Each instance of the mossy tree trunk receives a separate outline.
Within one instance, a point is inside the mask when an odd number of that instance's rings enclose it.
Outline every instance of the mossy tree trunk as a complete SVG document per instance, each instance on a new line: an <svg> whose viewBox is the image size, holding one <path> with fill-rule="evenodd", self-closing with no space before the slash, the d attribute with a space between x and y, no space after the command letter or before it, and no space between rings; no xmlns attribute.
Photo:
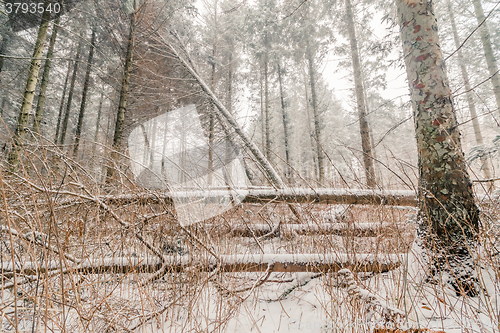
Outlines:
<svg viewBox="0 0 500 333"><path fill-rule="evenodd" d="M348 36L350 41L351 55L353 70L358 113L362 146L363 154L363 160L367 184L367 186L371 188L375 187L376 183L374 163L372 151L372 146L370 140L370 132L367 117L365 97L362 79L361 68L357 43L351 0L345 0L346 8L346 19Z"/></svg>
<svg viewBox="0 0 500 333"><path fill-rule="evenodd" d="M471 182L467 173L452 99L437 31L437 22L434 15L432 1L426 0L397 0L397 6L407 74L414 113L415 129L418 152L419 180L419 203L421 223L419 229L419 233L428 257L431 270L430 277L437 277L438 273L445 271L450 273L446 282L451 284L458 293L474 295L478 292L472 278L474 267L471 252L474 246L474 239L478 230L479 212L474 200Z"/></svg>
<svg viewBox="0 0 500 333"><path fill-rule="evenodd" d="M113 150L111 154L112 161L116 161L119 155L118 153L121 149L122 136L123 132L123 127L125 119L125 114L127 106L127 102L130 85L130 81L133 64L133 54L135 41L136 19L136 14L132 13L130 16L130 28L126 55L121 88L119 99L119 104L116 118L114 135L113 138ZM114 174L115 169L113 165L110 165L107 170L106 182L110 182Z"/></svg>
<svg viewBox="0 0 500 333"><path fill-rule="evenodd" d="M44 11L39 28L28 75L20 111L17 122L17 126L14 135L14 146L9 154L8 161L10 164L12 169L15 170L19 163L21 148L25 140L26 131L32 109L33 101L38 80L38 76L40 70L43 52L51 15L50 11ZM53 4L51 0L46 0L43 4L46 9L49 4Z"/></svg>

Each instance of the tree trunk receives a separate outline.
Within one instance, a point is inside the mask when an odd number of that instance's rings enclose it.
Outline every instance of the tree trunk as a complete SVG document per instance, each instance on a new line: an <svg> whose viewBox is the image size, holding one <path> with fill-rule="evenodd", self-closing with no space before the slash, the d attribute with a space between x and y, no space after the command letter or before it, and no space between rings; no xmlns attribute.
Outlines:
<svg viewBox="0 0 500 333"><path fill-rule="evenodd" d="M92 30L92 35L90 45L89 53L87 61L87 66L85 76L84 84L80 109L76 131L75 138L73 154L74 157L77 157L79 146L83 125L84 114L85 110L86 102L90 80L90 75L91 71L94 52L94 46L96 38L96 29L95 26Z"/></svg>
<svg viewBox="0 0 500 333"><path fill-rule="evenodd" d="M8 160L12 169L16 169L19 162L21 148L25 140L25 133L29 120L38 79L38 75L41 67L41 56L42 58L51 13L48 11L44 11L39 28L32 59L23 96L22 103L18 118L17 125L14 135L14 146L9 155ZM44 3L44 9L50 4L52 4L52 0L46 0Z"/></svg>
<svg viewBox="0 0 500 333"><path fill-rule="evenodd" d="M130 84L130 80L133 63L133 54L135 38L136 18L134 12L130 16L130 29L128 41L126 58L124 67L122 83L119 100L119 105L115 124L115 128L113 140L113 150L110 156L114 162L118 157L118 151L120 150L126 109L127 105L127 101ZM114 169L113 165L110 165L107 170L106 182L109 182L114 174Z"/></svg>
<svg viewBox="0 0 500 333"><path fill-rule="evenodd" d="M42 76L42 80L40 85L40 89L34 121L33 130L35 133L39 133L39 128L42 118L43 110L46 97L46 90L48 85L51 62L53 55L56 40L59 27L60 16L59 13L53 24L52 32L46 57L47 58L45 62L44 69Z"/></svg>
<svg viewBox="0 0 500 333"><path fill-rule="evenodd" d="M317 96L315 82L315 77L314 60L312 52L309 43L307 43L307 50L306 50L309 67L309 72L311 92L313 114L314 118L314 124L316 145L316 149L318 164L318 174L319 172L318 182L323 185L324 183L324 162L321 141L321 133L320 120L317 102Z"/></svg>
<svg viewBox="0 0 500 333"><path fill-rule="evenodd" d="M307 79L304 80L305 88L305 100L306 98L305 108L307 120L307 125L308 135L310 143L310 159L315 178L316 179L318 178L318 174L317 159L318 154L315 154L315 149L318 146L315 143L314 135L311 128L311 121L310 112L309 108L310 102L308 94L308 90ZM307 170L308 170L307 175L308 173L309 178L312 178L310 174L309 161L306 166Z"/></svg>
<svg viewBox="0 0 500 333"><path fill-rule="evenodd" d="M450 0L448 0L447 6L450 18L455 47L457 48L457 56L466 93L466 97L470 114L472 120L475 137L477 145L483 145L483 140L477 115L473 94L471 88L469 78L465 64L465 60L460 47L461 43L459 37L455 21L454 13L453 13ZM491 179L491 168L489 160L486 156L482 156L481 159L483 172L486 179ZM494 190L494 184L492 181L489 185L489 191Z"/></svg>
<svg viewBox="0 0 500 333"><path fill-rule="evenodd" d="M267 156L266 149L265 123L264 96L263 77L261 71L260 76L260 96L261 116L261 142L262 152L263 150Z"/></svg>
<svg viewBox="0 0 500 333"><path fill-rule="evenodd" d="M483 25L480 28L481 41L483 46L484 51L488 69L490 74L497 106L497 109L500 114L500 73L498 73L498 69L495 57L493 51L490 38L490 34L487 26L487 22L484 22L486 18L483 11L480 0L474 0L474 5L475 13L478 23Z"/></svg>
<svg viewBox="0 0 500 333"><path fill-rule="evenodd" d="M98 140L98 137L100 124L102 112L102 108L104 97L104 83L101 89L101 93L99 103L98 112L97 117L95 130L94 135L94 140L92 152L92 157L94 157Z"/></svg>
<svg viewBox="0 0 500 333"><path fill-rule="evenodd" d="M471 182L468 176L450 90L438 37L437 25L432 6L432 1L397 0L397 4L407 73L414 114L419 163L419 203L421 224L418 230L429 260L431 278L443 271L450 272L448 281L458 293L464 293L471 296L478 294L472 276L474 267L471 252L474 248L474 237L478 230L479 211L474 201Z"/></svg>
<svg viewBox="0 0 500 333"><path fill-rule="evenodd" d="M264 103L265 125L265 147L266 157L270 162L271 158L271 151L270 128L270 114L269 107L270 103L269 98L269 90L268 57L266 51L264 62L264 98L265 96Z"/></svg>
<svg viewBox="0 0 500 333"><path fill-rule="evenodd" d="M352 60L356 95L359 120L362 146L364 167L367 181L367 186L371 188L375 187L376 183L371 143L370 142L370 133L368 123L366 117L366 105L364 95L364 90L362 81L361 68L355 30L352 7L350 0L346 0L346 18L351 49L351 56Z"/></svg>
<svg viewBox="0 0 500 333"><path fill-rule="evenodd" d="M285 160L286 164L285 169L285 178L289 179L290 175L290 158L289 145L288 124L288 120L285 102L282 81L280 64L278 62L278 77L280 92L281 107L283 123L284 133L285 156Z"/></svg>
<svg viewBox="0 0 500 333"><path fill-rule="evenodd" d="M64 103L66 99L67 83L68 85L69 78L71 71L71 62L69 62L64 85L63 91L61 99L60 106L57 119L56 131L55 133L54 142L57 143L58 141L61 124L63 109L64 111Z"/></svg>
<svg viewBox="0 0 500 333"><path fill-rule="evenodd" d="M61 126L59 142L60 145L63 145L65 141L66 135L69 119L71 107L74 91L75 84L78 70L80 58L81 58L82 42L80 41L77 47L77 51L72 75L66 108L65 114Z"/></svg>

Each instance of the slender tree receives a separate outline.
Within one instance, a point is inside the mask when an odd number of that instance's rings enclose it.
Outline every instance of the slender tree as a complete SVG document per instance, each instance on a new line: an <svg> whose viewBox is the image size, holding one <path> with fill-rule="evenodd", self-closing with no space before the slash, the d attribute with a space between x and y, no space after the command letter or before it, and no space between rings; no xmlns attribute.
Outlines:
<svg viewBox="0 0 500 333"><path fill-rule="evenodd" d="M469 77L465 63L466 64L462 51L460 47L461 44L456 25L455 19L450 0L447 1L447 6L450 19L454 42L457 52L457 60L459 65L464 86L466 93L466 98L475 136L476 144L479 145L483 145L483 139L477 114L472 90L470 84ZM489 160L486 156L482 156L481 159L483 172L486 179L491 179L491 168ZM494 183L491 181L489 189L493 190Z"/></svg>
<svg viewBox="0 0 500 333"><path fill-rule="evenodd" d="M70 114L75 85L81 56L82 46L82 40L78 44L73 69L68 97L66 108L63 120L61 125L60 130L59 144L63 145L65 142L67 130Z"/></svg>
<svg viewBox="0 0 500 333"><path fill-rule="evenodd" d="M371 144L370 139L370 131L367 119L365 96L362 79L361 68L357 43L351 0L345 0L346 10L346 19L351 49L351 54L354 77L356 98L360 128L363 156L364 167L368 186L372 188L376 185L374 164Z"/></svg>
<svg viewBox="0 0 500 333"><path fill-rule="evenodd" d="M481 40L486 60L489 73L491 77L491 81L493 88L494 95L496 100L497 109L500 114L500 75L497 64L494 54L491 42L490 35L483 9L480 0L473 0L475 13L478 22L481 26L480 31Z"/></svg>
<svg viewBox="0 0 500 333"><path fill-rule="evenodd" d="M324 165L324 156L322 148L322 141L320 117L319 113L318 106L316 87L316 77L314 59L313 53L311 49L309 41L307 41L306 55L308 63L309 75L309 80L311 92L311 104L313 113L314 125L314 136L316 143L316 150L318 165L318 171L319 175L318 180L320 184L324 183L325 170Z"/></svg>
<svg viewBox="0 0 500 333"><path fill-rule="evenodd" d="M290 177L290 158L289 135L289 128L288 130L289 124L288 117L286 107L282 81L282 71L278 60L278 80L280 92L280 96L282 116L284 133L285 157L286 166L285 167L285 177L288 178Z"/></svg>
<svg viewBox="0 0 500 333"><path fill-rule="evenodd" d="M118 158L118 152L121 148L121 144L123 129L125 118L125 113L127 106L127 102L130 85L130 81L132 70L135 39L136 21L136 13L134 12L130 14L130 27L127 45L127 50L123 72L122 84L119 98L119 102L115 125L113 140L113 151L111 155L113 161ZM109 165L107 172L106 181L109 182L114 174L114 167Z"/></svg>
<svg viewBox="0 0 500 333"><path fill-rule="evenodd" d="M46 96L46 92L49 80L49 76L51 65L52 60L59 27L60 17L60 11L54 21L48 49L40 86L40 90L38 98L37 105L33 127L33 132L39 132L39 127L42 120L43 110L45 102Z"/></svg>
<svg viewBox="0 0 500 333"><path fill-rule="evenodd" d="M419 234L422 238L431 269L430 274L433 278L438 272L449 271L449 282L458 293L473 295L477 293L472 275L474 266L471 251L474 247L474 237L478 229L479 212L474 200L471 182L467 173L453 103L438 37L436 21L431 0L397 0L397 7L406 68L414 114L419 164L419 202L421 223L419 229Z"/></svg>
<svg viewBox="0 0 500 333"><path fill-rule="evenodd" d="M85 76L83 89L80 110L76 130L74 146L73 152L73 156L77 157L79 147L80 139L82 131L84 115L85 111L87 97L90 80L90 75L92 67L93 58L96 38L96 28L93 26L87 62L87 66Z"/></svg>
<svg viewBox="0 0 500 333"><path fill-rule="evenodd" d="M64 108L64 104L66 99L66 94L69 77L71 73L71 62L68 62L68 67L63 88L58 115L57 119L56 130L54 138L54 142L58 141L61 124L62 120L62 116Z"/></svg>
<svg viewBox="0 0 500 333"><path fill-rule="evenodd" d="M12 168L16 169L19 162L21 148L25 140L25 132L28 124L33 102L35 92L38 80L38 76L41 65L41 59L47 34L51 12L45 10L43 13L36 40L30 67L24 92L20 111L17 122L17 126L14 135L14 146L9 155L8 160ZM44 3L44 8L47 8L53 2L50 0L46 0Z"/></svg>

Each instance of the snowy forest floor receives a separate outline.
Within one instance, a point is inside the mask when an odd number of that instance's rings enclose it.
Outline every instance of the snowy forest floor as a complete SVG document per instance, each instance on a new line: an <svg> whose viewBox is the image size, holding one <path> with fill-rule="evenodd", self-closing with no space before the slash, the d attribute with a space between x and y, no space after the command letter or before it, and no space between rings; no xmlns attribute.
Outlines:
<svg viewBox="0 0 500 333"><path fill-rule="evenodd" d="M334 271L316 272L313 265L307 267L308 272L273 272L272 264L256 272L227 271L215 258L227 257L254 258L261 254L273 254L277 263L286 254L312 254L327 257L346 257L354 262L367 253L380 262L398 255L400 266L386 273L357 272L356 283L363 291L375 295L382 307L390 307L403 312L401 327L430 328L447 332L499 332L500 324L498 249L499 241L498 208L490 204L483 204L482 245L478 255L477 271L482 290L477 298L456 297L455 292L444 286L422 283L424 268L414 247L416 212L414 208L377 205L356 205L295 204L305 224L316 227L310 232L301 232L301 228L287 227L300 223L285 203L273 202L237 205L222 214L197 224L180 225L172 212L172 203L152 204L136 201L114 205L101 199L106 192L81 171L68 166L50 172L36 168L1 178L3 200L1 214L2 224L0 248L2 272L0 314L0 331L37 332L362 332L369 332L385 323L381 315L362 300L355 300L346 293L346 282ZM124 178L115 194L141 192ZM381 227L374 233L360 233L352 227L363 223ZM348 226L341 233L320 226L333 224ZM125 264L119 269L104 265L105 258L114 264ZM349 268L355 272L361 268L353 263ZM180 267L172 263L184 262Z"/></svg>

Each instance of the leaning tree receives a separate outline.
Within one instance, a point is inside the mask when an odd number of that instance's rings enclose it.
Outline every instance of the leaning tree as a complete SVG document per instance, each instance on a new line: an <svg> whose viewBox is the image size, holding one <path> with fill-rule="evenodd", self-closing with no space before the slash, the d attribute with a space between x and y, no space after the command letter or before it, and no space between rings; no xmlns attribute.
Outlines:
<svg viewBox="0 0 500 333"><path fill-rule="evenodd" d="M447 283L451 284L458 293L472 296L477 293L473 277L474 265L472 258L472 251L474 247L474 239L479 223L479 210L475 204L471 182L467 173L455 112L437 32L437 23L433 10L432 0L397 0L397 8L404 51L404 55L413 108L415 130L418 150L420 223L419 232L431 270L429 277L434 278L440 273L447 273Z"/></svg>

